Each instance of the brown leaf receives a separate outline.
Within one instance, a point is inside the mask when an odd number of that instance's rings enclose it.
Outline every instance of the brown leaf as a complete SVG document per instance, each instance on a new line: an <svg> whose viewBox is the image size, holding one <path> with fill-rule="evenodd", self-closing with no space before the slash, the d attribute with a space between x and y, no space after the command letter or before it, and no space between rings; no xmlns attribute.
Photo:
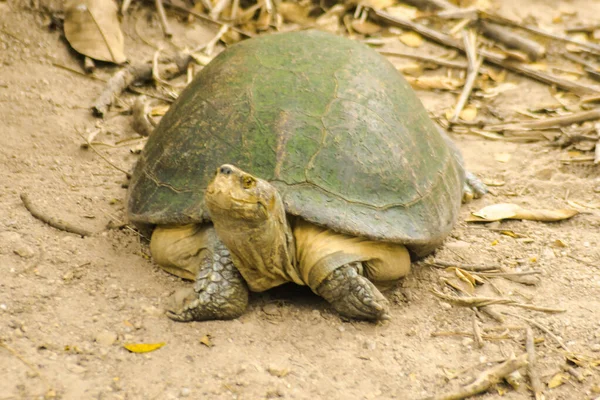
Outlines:
<svg viewBox="0 0 600 400"><path fill-rule="evenodd" d="M570 378L564 373L561 372L556 374L552 377L548 383L548 387L551 389L555 388L561 385Z"/></svg>
<svg viewBox="0 0 600 400"><path fill-rule="evenodd" d="M411 31L404 33L398 37L401 42L410 47L420 47L423 43L423 37L417 33L412 31Z"/></svg>
<svg viewBox="0 0 600 400"><path fill-rule="evenodd" d="M507 219L519 219L551 222L558 221L570 218L578 214L578 210L568 209L556 209L552 210L546 209L525 209L515 204L506 203L502 203L485 207L478 211L472 213L474 217L468 218L467 222L489 222Z"/></svg>
<svg viewBox="0 0 600 400"><path fill-rule="evenodd" d="M121 64L127 60L124 52L124 40L117 13L117 6L114 0L67 0L65 7L65 14L64 29L66 38L72 47L78 52L93 59Z"/></svg>
<svg viewBox="0 0 600 400"><path fill-rule="evenodd" d="M381 26L368 21L364 21L355 19L351 23L352 28L357 32L366 35L371 35L379 32L383 29Z"/></svg>

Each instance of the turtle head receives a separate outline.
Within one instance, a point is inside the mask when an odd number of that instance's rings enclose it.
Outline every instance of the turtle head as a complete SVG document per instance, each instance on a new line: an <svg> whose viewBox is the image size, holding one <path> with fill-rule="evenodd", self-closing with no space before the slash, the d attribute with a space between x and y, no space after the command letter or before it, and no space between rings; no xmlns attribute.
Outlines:
<svg viewBox="0 0 600 400"><path fill-rule="evenodd" d="M277 190L269 183L253 176L232 165L225 164L217 168L215 176L207 187L205 195L205 203L212 218L235 220L241 220L259 223L268 219L277 211L278 199Z"/></svg>

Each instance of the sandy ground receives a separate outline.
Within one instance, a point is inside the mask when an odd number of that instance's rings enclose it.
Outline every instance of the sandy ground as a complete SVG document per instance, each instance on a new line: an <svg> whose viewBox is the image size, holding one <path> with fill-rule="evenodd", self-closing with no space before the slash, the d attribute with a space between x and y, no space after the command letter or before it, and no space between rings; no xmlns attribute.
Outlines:
<svg viewBox="0 0 600 400"><path fill-rule="evenodd" d="M182 324L171 321L161 313L167 296L188 284L165 273L150 262L146 243L131 229L106 229L108 223L124 221L125 176L92 152L81 149L81 134L101 127L100 141L113 142L136 136L129 125L130 117L112 111L104 121L93 118L88 108L105 83L54 66L60 64L81 71L81 61L57 31L48 31L46 18L17 1L0 2L0 399L55 397L65 399L174 399L179 398L242 399L276 398L311 399L417 399L463 385L485 367L484 363L524 352L522 331L511 331L506 339L486 340L482 349L466 336L436 337L431 333L443 331L472 332L473 311L442 302L429 291L438 286L443 271L422 265L387 296L392 300L392 321L383 325L341 320L324 302L303 288L288 286L252 296L248 312L237 320ZM488 196L463 207L460 223L436 255L437 259L536 270L543 274L537 288L499 279L493 281L503 294L523 302L568 310L554 315L513 308L509 311L537 320L565 342L572 352L600 359L600 221L598 207L599 169L589 164L561 164L565 151L541 143L523 144L490 141L479 137L453 135L472 171L485 179L505 182ZM567 208L567 199L584 206L586 212L561 223L511 221L499 225L524 236L517 239L463 220L471 212L491 203L512 202L532 208ZM548 87L509 73L507 80L519 85L487 103L508 118L519 117L513 111L555 102ZM583 1L564 2L524 0L501 2L506 15L532 15L548 25L562 6L577 12L583 21L600 14L600 4ZM585 377L581 383L572 377L558 388L547 389L546 399L594 399L600 396L600 372L591 368L577 368ZM540 376L547 383L565 364L565 354L550 336L536 329L536 337L546 339L537 346ZM34 218L23 206L19 194L26 192L41 211L97 233L86 238L54 229ZM132 60L149 60L155 50L140 40L129 17L124 25L128 54ZM455 94L419 92L429 111L439 115L455 102ZM129 146L100 149L104 155L121 168L130 170L136 159ZM203 42L207 29L197 24L185 26L174 22L177 40ZM532 396L523 388L517 392L502 384L479 398L526 399ZM150 10L133 10L149 40L160 37L160 27L146 17ZM125 343L167 343L162 349L146 354L131 353L121 346ZM503 326L484 315L479 320L483 327ZM98 74L106 78L117 69L102 64ZM448 373L479 365L448 382ZM507 163L495 160L499 152L511 155ZM523 325L519 319L508 318L504 326ZM207 334L213 347L205 346Z"/></svg>

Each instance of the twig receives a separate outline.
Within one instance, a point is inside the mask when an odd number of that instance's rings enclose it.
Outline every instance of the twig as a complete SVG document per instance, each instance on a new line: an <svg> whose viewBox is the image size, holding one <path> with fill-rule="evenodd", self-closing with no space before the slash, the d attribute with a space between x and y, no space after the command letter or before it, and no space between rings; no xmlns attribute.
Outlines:
<svg viewBox="0 0 600 400"><path fill-rule="evenodd" d="M479 348L483 348L484 344L480 328L478 323L477 316L476 312L474 312L472 317L473 335L475 342Z"/></svg>
<svg viewBox="0 0 600 400"><path fill-rule="evenodd" d="M460 61L456 61L448 60L431 56L427 56L396 51L377 51L383 55L393 57L402 57L409 58L421 61L434 63L443 66L451 68L460 69L464 69L468 68L468 64Z"/></svg>
<svg viewBox="0 0 600 400"><path fill-rule="evenodd" d="M227 23L214 19L213 19L208 16L191 9L186 8L173 3L174 2L168 2L164 4L167 5L166 6L183 13L189 14L202 20L213 24L221 26L227 24ZM244 30L231 26L230 25L230 29L248 38L256 36L254 34Z"/></svg>
<svg viewBox="0 0 600 400"><path fill-rule="evenodd" d="M484 128L491 131L516 130L529 130L554 128L560 126L570 125L575 123L579 123L591 120L600 119L600 108L579 112L568 115L546 118L538 120L517 122L513 122L505 124L488 125Z"/></svg>
<svg viewBox="0 0 600 400"><path fill-rule="evenodd" d="M135 82L147 81L152 78L152 65L148 64L141 64L137 65L131 65L119 71L108 80L107 84L99 96L95 101L92 110L94 114L100 117L104 116L113 102L113 98L121 93L130 85Z"/></svg>
<svg viewBox="0 0 600 400"><path fill-rule="evenodd" d="M559 309L544 307L521 303L511 299L505 298L481 297L460 297L443 294L437 290L433 289L432 292L436 296L460 306L471 307L477 307L493 305L502 305L513 306L538 311L550 313L561 313L567 311L564 309Z"/></svg>
<svg viewBox="0 0 600 400"><path fill-rule="evenodd" d="M522 276L535 275L539 275L543 272L537 271L523 271L521 272L477 272L477 276L478 275L485 277L505 277Z"/></svg>
<svg viewBox="0 0 600 400"><path fill-rule="evenodd" d="M456 267L469 271L484 271L497 270L499 267L488 265L480 265L466 264L462 264L458 262L447 261L437 260L431 261L425 261L421 263L433 267L439 268Z"/></svg>
<svg viewBox="0 0 600 400"><path fill-rule="evenodd" d="M83 237L92 235L92 232L63 221L54 217L50 217L45 215L31 203L29 196L25 193L21 193L20 196L22 202L26 209L30 212L32 216L49 225L57 229L68 232L72 233L77 234Z"/></svg>
<svg viewBox="0 0 600 400"><path fill-rule="evenodd" d="M154 127L151 123L148 117L148 110L149 106L144 95L137 97L132 107L132 127L134 131L141 135L146 137L150 135L154 129Z"/></svg>
<svg viewBox="0 0 600 400"><path fill-rule="evenodd" d="M108 159L91 144L80 132L76 131L77 134L87 143L88 147L104 160L104 161L117 170L125 174L128 179L131 178L131 174L125 170L119 167L113 163Z"/></svg>
<svg viewBox="0 0 600 400"><path fill-rule="evenodd" d="M479 25L483 34L488 37L503 44L509 48L517 49L527 54L530 59L534 61L544 56L546 51L545 47L534 41L520 36L516 33L511 31L505 27L493 24L484 21L480 21ZM455 13L459 11L463 11L469 13L461 17L468 18L472 13L476 14L469 19L477 19L478 15L477 9L462 9L445 0L411 0L410 2L420 8L427 7L431 7Z"/></svg>
<svg viewBox="0 0 600 400"><path fill-rule="evenodd" d="M87 74L81 71L79 71L75 69L58 63L53 62L52 65L54 66L65 70L90 79L106 82L106 80L100 77L93 75Z"/></svg>
<svg viewBox="0 0 600 400"><path fill-rule="evenodd" d="M505 17L494 14L486 13L488 12L480 12L480 17L500 24L513 26L536 34L542 36L556 40L577 45L590 51L600 54L600 46L592 43L578 41L565 36L555 34L534 26L522 24L518 22Z"/></svg>
<svg viewBox="0 0 600 400"><path fill-rule="evenodd" d="M547 334L555 340L565 351L570 352L570 350L563 342L563 341L554 334L547 328L541 324L534 320L524 317L520 315L511 313L509 312L503 311L502 313L506 315L512 316L523 320L535 326Z"/></svg>
<svg viewBox="0 0 600 400"><path fill-rule="evenodd" d="M430 399L435 400L459 400L467 398L486 391L491 387L499 382L509 374L527 365L527 354L523 354L519 357L515 357L514 354L504 362L482 372L475 380L475 381L454 392L435 396Z"/></svg>
<svg viewBox="0 0 600 400"><path fill-rule="evenodd" d="M46 378L36 366L31 363L14 349L5 343L0 339L0 347L5 349L30 369L32 370L35 375L39 377L44 384L46 393L48 393L53 390L50 385Z"/></svg>
<svg viewBox="0 0 600 400"><path fill-rule="evenodd" d="M467 77L460 96L455 107L454 114L450 122L454 123L458 121L459 115L467 102L483 61L483 57L477 57L477 53L476 36L472 31L464 32L464 44L466 51L469 66Z"/></svg>
<svg viewBox="0 0 600 400"><path fill-rule="evenodd" d="M526 64L514 61L507 60L502 56L487 50L481 48L477 50L478 54L484 57L486 61L545 83L579 94L588 94L600 92L600 87L596 86L590 86L560 78L540 71L535 70ZM378 19L390 25L412 30L431 40L449 47L455 48L464 52L465 50L464 45L450 36L424 25L416 23L412 21L395 17L383 11L370 9L372 14Z"/></svg>
<svg viewBox="0 0 600 400"><path fill-rule="evenodd" d="M126 14L131 2L131 0L124 0L121 7L121 14L124 15Z"/></svg>
<svg viewBox="0 0 600 400"><path fill-rule="evenodd" d="M532 389L536 400L543 400L544 396L543 392L544 388L536 369L536 359L534 337L533 331L529 325L526 329L526 348L528 359L527 373L528 373Z"/></svg>
<svg viewBox="0 0 600 400"><path fill-rule="evenodd" d="M483 307L479 307L480 311L481 311L486 314L497 322L502 323L506 320L505 319L500 312L498 312L494 306L487 306Z"/></svg>
<svg viewBox="0 0 600 400"><path fill-rule="evenodd" d="M169 38L172 37L173 34L171 30L170 26L168 22L162 0L155 0L155 4L163 30L165 36Z"/></svg>
<svg viewBox="0 0 600 400"><path fill-rule="evenodd" d="M501 26L485 21L480 21L480 26L484 35L505 45L509 48L517 49L522 51L528 56L530 60L535 61L541 58L545 55L546 51L545 47L534 41L523 37Z"/></svg>

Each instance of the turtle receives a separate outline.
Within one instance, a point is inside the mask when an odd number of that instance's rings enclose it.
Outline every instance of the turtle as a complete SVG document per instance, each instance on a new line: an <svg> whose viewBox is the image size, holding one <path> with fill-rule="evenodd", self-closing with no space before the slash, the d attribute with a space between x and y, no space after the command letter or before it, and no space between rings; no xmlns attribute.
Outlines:
<svg viewBox="0 0 600 400"><path fill-rule="evenodd" d="M465 171L461 154L446 134L432 120L411 87L390 62L367 45L343 37L315 30L269 34L245 40L226 49L205 66L182 92L150 136L135 167L130 182L127 203L129 220L141 229L152 232L149 249L155 262L168 272L196 282L178 294L166 314L177 322L238 318L247 308L249 291L261 292L288 282L305 285L328 302L343 317L376 321L390 318L389 303L381 292L409 273L412 260L427 255L442 243L456 222L464 193L482 195L486 188Z"/></svg>

